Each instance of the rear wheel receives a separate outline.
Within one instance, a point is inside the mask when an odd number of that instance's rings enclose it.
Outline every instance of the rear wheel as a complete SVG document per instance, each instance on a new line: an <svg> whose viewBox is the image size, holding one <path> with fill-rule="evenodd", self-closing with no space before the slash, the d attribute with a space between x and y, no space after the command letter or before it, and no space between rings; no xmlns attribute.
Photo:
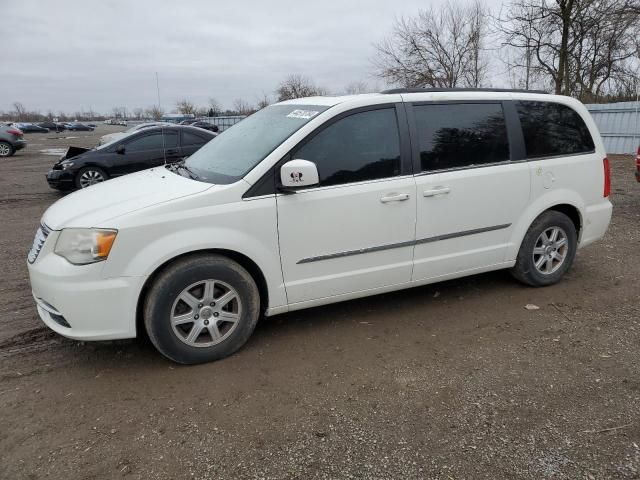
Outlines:
<svg viewBox="0 0 640 480"><path fill-rule="evenodd" d="M8 157L12 156L15 152L14 148L13 147L10 143L2 141L1 143L0 141L0 157Z"/></svg>
<svg viewBox="0 0 640 480"><path fill-rule="evenodd" d="M512 275L523 283L533 286L544 286L553 284L558 282L571 266L575 257L577 246L577 233L576 228L571 219L561 212L553 211L547 211L540 215L532 224L526 234L519 251L515 265L511 270Z"/></svg>
<svg viewBox="0 0 640 480"><path fill-rule="evenodd" d="M82 189L105 181L108 179L108 175L100 168L91 166L83 168L77 173L75 181L77 188Z"/></svg>
<svg viewBox="0 0 640 480"><path fill-rule="evenodd" d="M164 356L178 363L193 364L217 360L232 354L244 345L255 328L259 314L259 293L255 282L249 273L239 264L225 257L214 255L197 255L180 260L162 272L153 284L146 298L144 313L145 326L150 339L154 345Z"/></svg>

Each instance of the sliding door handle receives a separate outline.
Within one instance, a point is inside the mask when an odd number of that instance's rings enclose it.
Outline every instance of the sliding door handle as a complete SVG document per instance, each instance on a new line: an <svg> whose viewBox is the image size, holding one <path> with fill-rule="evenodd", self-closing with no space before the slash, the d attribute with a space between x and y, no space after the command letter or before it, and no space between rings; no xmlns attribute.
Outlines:
<svg viewBox="0 0 640 480"><path fill-rule="evenodd" d="M406 193L403 193L399 194L393 194L380 198L381 203L386 203L400 201L405 201L409 199L410 195Z"/></svg>
<svg viewBox="0 0 640 480"><path fill-rule="evenodd" d="M450 193L451 189L448 187L436 187L436 188L424 191L423 194L424 197L429 197L446 194Z"/></svg>

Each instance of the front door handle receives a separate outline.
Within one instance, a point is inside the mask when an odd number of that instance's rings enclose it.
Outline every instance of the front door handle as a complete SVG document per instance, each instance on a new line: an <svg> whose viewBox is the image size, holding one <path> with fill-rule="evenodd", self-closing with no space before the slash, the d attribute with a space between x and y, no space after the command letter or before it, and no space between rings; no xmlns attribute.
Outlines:
<svg viewBox="0 0 640 480"><path fill-rule="evenodd" d="M392 194L381 198L380 200L382 203L386 203L398 201L405 201L409 199L410 195L406 193L402 193L400 194Z"/></svg>
<svg viewBox="0 0 640 480"><path fill-rule="evenodd" d="M447 194L451 191L449 187L438 187L429 190L425 190L423 193L424 197L430 197L438 195Z"/></svg>
<svg viewBox="0 0 640 480"><path fill-rule="evenodd" d="M174 155L178 154L178 150L176 149L168 149L167 148L166 153L170 155Z"/></svg>

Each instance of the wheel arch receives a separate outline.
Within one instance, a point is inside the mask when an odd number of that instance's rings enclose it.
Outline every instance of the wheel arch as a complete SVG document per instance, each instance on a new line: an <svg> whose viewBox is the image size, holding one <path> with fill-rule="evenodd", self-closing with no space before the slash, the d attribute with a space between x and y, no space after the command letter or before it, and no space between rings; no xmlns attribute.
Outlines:
<svg viewBox="0 0 640 480"><path fill-rule="evenodd" d="M582 215L579 209L575 206L571 204L565 203L561 203L563 204L558 204L551 207L540 213L542 214L547 211L557 211L564 214L571 219L575 227L578 238L579 240L582 231L583 223Z"/></svg>
<svg viewBox="0 0 640 480"><path fill-rule="evenodd" d="M517 223L514 230L510 247L507 254L506 261L513 261L514 262L526 233L534 221L546 211L557 211L568 216L576 227L576 231L578 238L578 245L580 245L581 235L584 229L584 204L582 200L575 192L559 189L540 199L528 207Z"/></svg>
<svg viewBox="0 0 640 480"><path fill-rule="evenodd" d="M146 335L146 331L144 325L143 311L144 303L150 288L160 274L175 262L191 256L208 255L217 255L224 256L236 262L246 269L255 281L258 288L260 299L260 312L264 313L267 309L269 304L269 296L266 278L258 265L249 257L239 252L227 249L219 248L204 249L196 250L180 254L167 260L156 268L149 276L146 280L138 296L136 307L136 332L138 337L142 334Z"/></svg>

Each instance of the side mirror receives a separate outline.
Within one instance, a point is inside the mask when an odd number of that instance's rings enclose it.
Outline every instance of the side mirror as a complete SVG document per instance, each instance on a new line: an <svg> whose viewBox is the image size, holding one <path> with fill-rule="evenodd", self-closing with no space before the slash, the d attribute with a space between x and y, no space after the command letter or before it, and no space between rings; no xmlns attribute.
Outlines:
<svg viewBox="0 0 640 480"><path fill-rule="evenodd" d="M117 146L115 152L118 154L124 154L125 152L125 146L122 144L121 144Z"/></svg>
<svg viewBox="0 0 640 480"><path fill-rule="evenodd" d="M296 159L287 162L281 166L280 171L281 191L286 192L293 192L300 189L314 186L319 184L319 177L317 168L314 162L301 159Z"/></svg>

